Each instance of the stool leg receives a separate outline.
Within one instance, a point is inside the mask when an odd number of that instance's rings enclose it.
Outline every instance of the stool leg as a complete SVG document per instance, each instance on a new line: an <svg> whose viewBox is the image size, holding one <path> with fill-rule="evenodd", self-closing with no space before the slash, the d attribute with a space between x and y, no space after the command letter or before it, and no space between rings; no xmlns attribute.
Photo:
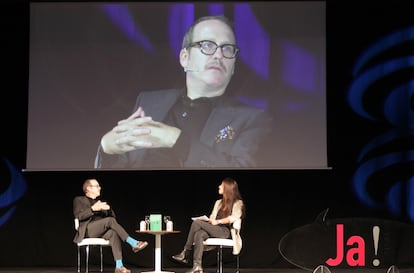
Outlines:
<svg viewBox="0 0 414 273"><path fill-rule="evenodd" d="M86 248L86 268L85 273L88 273L89 271L89 245L87 245Z"/></svg>
<svg viewBox="0 0 414 273"><path fill-rule="evenodd" d="M240 269L239 271L240 266L239 259L239 255L237 255L236 258L236 273L240 273Z"/></svg>
<svg viewBox="0 0 414 273"><path fill-rule="evenodd" d="M81 247L77 246L77 272L80 273L80 248Z"/></svg>
<svg viewBox="0 0 414 273"><path fill-rule="evenodd" d="M219 273L220 263L220 259L219 248L217 248L216 259L217 259L216 264L216 273Z"/></svg>
<svg viewBox="0 0 414 273"><path fill-rule="evenodd" d="M103 254L102 247L100 244L100 271L103 272Z"/></svg>
<svg viewBox="0 0 414 273"><path fill-rule="evenodd" d="M223 247L221 244L219 247L219 273L223 273L223 264L222 266L223 258L222 254L223 252Z"/></svg>

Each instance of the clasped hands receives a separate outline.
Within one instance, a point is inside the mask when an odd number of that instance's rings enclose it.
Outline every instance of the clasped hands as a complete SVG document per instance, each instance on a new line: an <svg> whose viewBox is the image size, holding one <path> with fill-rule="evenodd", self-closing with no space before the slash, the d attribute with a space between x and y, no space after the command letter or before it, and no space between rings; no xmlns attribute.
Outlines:
<svg viewBox="0 0 414 273"><path fill-rule="evenodd" d="M103 202L99 200L100 201L98 201L91 207L93 211L102 211L109 210L110 208L110 206L106 203L108 202Z"/></svg>
<svg viewBox="0 0 414 273"><path fill-rule="evenodd" d="M155 121L150 117L145 115L145 113L141 106L133 114L126 119L119 121L116 126L102 137L101 144L103 151L108 154L120 154L142 148L170 148L174 146L181 132L180 128L173 127L160 122Z"/></svg>

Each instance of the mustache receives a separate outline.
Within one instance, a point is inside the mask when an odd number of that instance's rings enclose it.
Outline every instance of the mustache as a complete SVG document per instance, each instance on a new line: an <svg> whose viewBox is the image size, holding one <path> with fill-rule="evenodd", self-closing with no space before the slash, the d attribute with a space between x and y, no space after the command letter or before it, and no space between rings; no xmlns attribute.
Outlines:
<svg viewBox="0 0 414 273"><path fill-rule="evenodd" d="M227 71L226 67L223 64L220 60L217 60L213 61L207 64L206 67L207 69L213 67L220 67L223 71Z"/></svg>

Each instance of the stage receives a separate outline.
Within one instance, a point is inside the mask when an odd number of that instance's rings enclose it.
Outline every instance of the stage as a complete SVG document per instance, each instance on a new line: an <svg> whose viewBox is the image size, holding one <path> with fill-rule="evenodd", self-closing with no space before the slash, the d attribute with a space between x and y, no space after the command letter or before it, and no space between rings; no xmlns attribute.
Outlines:
<svg viewBox="0 0 414 273"><path fill-rule="evenodd" d="M23 268L0 268L0 272L9 273L24 273L28 272L33 273L60 273L77 272L76 267L27 267ZM331 273L414 273L414 268L408 268L400 269L394 268L394 270L390 269L334 269L330 269ZM313 272L308 270L300 269L288 269L256 268L241 268L239 273L300 273ZM186 268L163 268L164 271L168 271L178 273L184 273L190 268ZM149 271L154 269L148 268L140 268L128 267L131 271L131 273L139 273ZM110 273L114 272L114 268L111 266L107 266L104 269L104 273ZM204 273L216 273L216 268L204 268ZM223 273L234 273L234 269L229 268L225 268ZM88 271L90 272L100 272L98 267L94 269ZM321 272L320 270L314 273L329 273L329 271L325 271Z"/></svg>

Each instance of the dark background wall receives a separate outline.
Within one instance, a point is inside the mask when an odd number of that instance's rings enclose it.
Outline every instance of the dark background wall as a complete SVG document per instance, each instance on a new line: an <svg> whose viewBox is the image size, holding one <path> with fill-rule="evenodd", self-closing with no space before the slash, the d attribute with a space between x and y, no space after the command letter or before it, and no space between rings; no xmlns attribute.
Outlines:
<svg viewBox="0 0 414 273"><path fill-rule="evenodd" d="M371 46L389 34L414 25L408 2L393 1L361 5L344 1L327 1L327 44L328 142L330 170L183 171L67 172L36 172L22 173L27 187L24 195L20 197L18 188L10 191L12 176L2 161L0 188L0 217L9 219L0 225L0 239L3 249L0 259L0 266L70 266L75 264L76 254L73 238L72 200L75 195L81 194L81 184L86 177L96 176L103 186L102 195L115 207L120 221L133 236L150 241L152 246L137 255L125 249L125 260L127 264L150 267L153 263L153 238L133 233L138 223L147 213L160 213L171 216L180 234L165 236L163 240L164 266L175 266L168 258L182 248L190 222L190 217L209 213L217 196L217 188L222 178L230 175L238 181L247 205L247 217L243 226L243 239L242 266L283 268L292 266L278 252L278 243L285 234L294 229L312 222L322 210L330 208L328 218L353 217L370 217L388 219L411 224L407 205L411 200L402 193L399 210L392 210L386 204L386 193L398 177L399 182L412 178L412 162L408 157L398 169L387 169L369 180L369 192L380 206L369 206L354 192L355 174L361 163L358 159L358 155L367 143L390 127L390 123L379 119L373 121L360 117L348 104L347 93L353 80L352 69L361 54ZM28 2L20 0L1 4L1 99L1 156L20 170L25 167L28 72L28 31L29 7ZM379 112L381 101L377 96L372 95L364 99L364 104L375 113ZM411 151L412 141L407 137L404 142L393 141L394 149ZM400 75L393 75L395 81L406 81L414 75L409 69ZM207 254L206 263L214 262L214 254ZM402 56L401 51L392 51L387 56ZM112 263L111 255L106 255L106 263ZM412 51L404 49L404 55L410 55ZM395 109L408 110L395 104Z"/></svg>

